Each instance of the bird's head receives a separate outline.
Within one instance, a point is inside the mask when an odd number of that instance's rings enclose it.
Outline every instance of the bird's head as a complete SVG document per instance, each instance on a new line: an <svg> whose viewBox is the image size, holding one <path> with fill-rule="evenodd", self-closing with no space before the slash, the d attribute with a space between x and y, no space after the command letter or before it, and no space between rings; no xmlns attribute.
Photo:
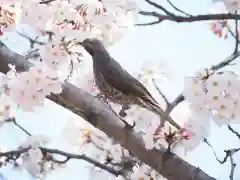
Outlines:
<svg viewBox="0 0 240 180"><path fill-rule="evenodd" d="M106 50L103 44L100 40L96 39L97 38L91 39L88 38L84 40L81 44L88 53L92 56L97 52L105 52Z"/></svg>

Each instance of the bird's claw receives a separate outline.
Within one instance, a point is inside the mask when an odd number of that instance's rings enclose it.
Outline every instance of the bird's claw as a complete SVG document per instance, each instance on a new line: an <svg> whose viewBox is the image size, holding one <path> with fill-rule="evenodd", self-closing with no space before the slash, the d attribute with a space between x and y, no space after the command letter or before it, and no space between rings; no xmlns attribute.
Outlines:
<svg viewBox="0 0 240 180"><path fill-rule="evenodd" d="M121 117L121 121L126 125L124 126L128 129L132 129L136 126L136 122L134 121L132 125L131 125L122 118Z"/></svg>
<svg viewBox="0 0 240 180"><path fill-rule="evenodd" d="M97 95L95 97L101 100L104 100L105 99L103 94L101 93L97 93Z"/></svg>
<svg viewBox="0 0 240 180"><path fill-rule="evenodd" d="M127 113L121 110L119 113L120 116L122 117L126 117L127 115Z"/></svg>
<svg viewBox="0 0 240 180"><path fill-rule="evenodd" d="M126 117L127 115L126 110L130 109L131 108L127 105L123 105L119 113L120 116L122 117Z"/></svg>

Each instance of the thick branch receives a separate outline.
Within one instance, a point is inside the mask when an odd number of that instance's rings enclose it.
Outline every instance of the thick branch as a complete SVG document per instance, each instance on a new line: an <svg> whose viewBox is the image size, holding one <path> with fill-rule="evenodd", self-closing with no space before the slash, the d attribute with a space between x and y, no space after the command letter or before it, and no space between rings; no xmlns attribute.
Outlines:
<svg viewBox="0 0 240 180"><path fill-rule="evenodd" d="M143 141L135 133L128 129L124 128L124 124L114 112L106 105L101 101L79 88L67 82L64 85L63 92L59 95L52 95L47 98L58 104L84 118L88 122L105 133L110 137L114 139L131 152L135 156L156 170L165 177L171 180L214 180L214 179L201 170L189 164L182 159L171 153L167 161L163 165L163 158L165 151L163 148L161 151L151 150L146 150ZM0 45L0 59L1 63L0 70L1 72L5 73L9 70L8 63L16 64L16 69L21 71L23 70L27 70L30 65L21 55L15 53L10 50L2 43Z"/></svg>

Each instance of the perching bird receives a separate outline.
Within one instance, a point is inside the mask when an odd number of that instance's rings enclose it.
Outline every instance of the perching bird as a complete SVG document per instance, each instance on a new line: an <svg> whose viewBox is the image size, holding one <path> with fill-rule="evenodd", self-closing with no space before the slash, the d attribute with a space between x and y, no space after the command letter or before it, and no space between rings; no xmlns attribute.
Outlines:
<svg viewBox="0 0 240 180"><path fill-rule="evenodd" d="M175 122L163 111L158 103L152 96L146 88L136 79L132 76L116 61L111 57L104 46L100 40L96 39L85 39L81 44L88 53L92 56L93 62L93 69L95 81L96 85L99 90L104 96L107 99L114 103L122 105L122 109L120 113L123 116L125 110L129 108L129 105L138 105L151 111L156 114L161 116L164 120L168 121L175 126L180 129L180 126Z"/></svg>

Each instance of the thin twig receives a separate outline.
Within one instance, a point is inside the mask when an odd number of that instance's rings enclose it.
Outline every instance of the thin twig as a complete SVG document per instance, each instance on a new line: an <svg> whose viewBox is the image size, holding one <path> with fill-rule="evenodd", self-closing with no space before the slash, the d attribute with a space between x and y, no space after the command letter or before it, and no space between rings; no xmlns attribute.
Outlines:
<svg viewBox="0 0 240 180"><path fill-rule="evenodd" d="M228 156L225 156L223 160L220 160L217 155L216 152L213 147L208 141L205 137L204 139L204 142L210 147L216 159L220 164L224 164L227 160Z"/></svg>
<svg viewBox="0 0 240 180"><path fill-rule="evenodd" d="M237 39L235 33L229 28L231 27L227 27L228 31L234 39ZM240 43L239 39L238 42L239 43Z"/></svg>
<svg viewBox="0 0 240 180"><path fill-rule="evenodd" d="M240 15L238 14L233 14L227 13L229 14L224 13L218 14L206 14L191 16L184 16L176 15L172 13L171 14L170 16L159 13L155 11L140 11L139 14L145 16L154 17L161 22L165 20L180 23L189 23L203 21L220 20L240 20Z"/></svg>
<svg viewBox="0 0 240 180"><path fill-rule="evenodd" d="M226 163L228 158L230 159L231 167L230 175L229 176L230 180L234 180L234 173L236 165L234 161L233 155L238 152L240 151L240 148L230 149L224 151L225 153L225 158L224 156L223 160L220 160L217 156L215 151L211 144L210 144L206 138L205 137L204 141L211 149L217 161L221 164L222 164Z"/></svg>
<svg viewBox="0 0 240 180"><path fill-rule="evenodd" d="M233 129L230 125L228 125L228 129L234 134L236 135L239 140L240 138L240 133L239 133Z"/></svg>
<svg viewBox="0 0 240 180"><path fill-rule="evenodd" d="M162 6L150 0L145 0L146 2L156 8L161 10L172 19L175 20L175 14L172 13Z"/></svg>
<svg viewBox="0 0 240 180"><path fill-rule="evenodd" d="M57 0L44 0L38 3L41 4L48 4Z"/></svg>
<svg viewBox="0 0 240 180"><path fill-rule="evenodd" d="M17 34L24 38L26 38L28 40L30 44L30 48L34 48L35 43L36 44L41 45L45 45L46 43L36 40L40 37L37 36L36 38L32 38L18 31L17 30Z"/></svg>
<svg viewBox="0 0 240 180"><path fill-rule="evenodd" d="M157 20L155 21L154 21L146 23L138 23L134 25L136 26L147 26L154 25L158 24L162 22L162 20Z"/></svg>
<svg viewBox="0 0 240 180"><path fill-rule="evenodd" d="M15 117L5 120L5 122L11 122L22 131L26 134L30 136L31 136L31 133L29 132L19 124L17 122Z"/></svg>
<svg viewBox="0 0 240 180"><path fill-rule="evenodd" d="M212 66L210 69L210 70L215 71L216 71L228 65L229 65L240 56L240 51L237 51L237 52L228 57L224 60L221 62L217 64Z"/></svg>
<svg viewBox="0 0 240 180"><path fill-rule="evenodd" d="M177 11L187 16L192 16L192 15L187 13L180 9L176 6L169 0L166 1Z"/></svg>
<svg viewBox="0 0 240 180"><path fill-rule="evenodd" d="M234 54L238 51L239 39L238 25L238 20L235 20L235 37L236 35L235 40L235 48L233 54ZM238 14L236 10L235 14L237 15Z"/></svg>

